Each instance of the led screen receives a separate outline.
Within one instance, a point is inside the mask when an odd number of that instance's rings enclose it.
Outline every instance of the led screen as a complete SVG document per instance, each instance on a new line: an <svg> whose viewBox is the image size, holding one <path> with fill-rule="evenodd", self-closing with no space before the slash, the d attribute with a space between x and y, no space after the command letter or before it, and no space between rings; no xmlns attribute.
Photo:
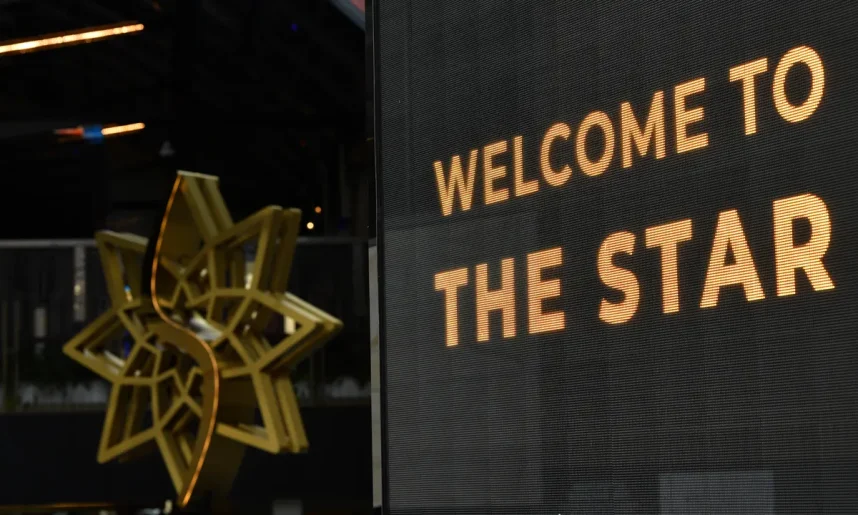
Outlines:
<svg viewBox="0 0 858 515"><path fill-rule="evenodd" d="M377 37L381 321L387 510L393 514L777 514L858 513L858 41L858 3L846 1L654 1L579 2L392 0L378 2Z"/></svg>

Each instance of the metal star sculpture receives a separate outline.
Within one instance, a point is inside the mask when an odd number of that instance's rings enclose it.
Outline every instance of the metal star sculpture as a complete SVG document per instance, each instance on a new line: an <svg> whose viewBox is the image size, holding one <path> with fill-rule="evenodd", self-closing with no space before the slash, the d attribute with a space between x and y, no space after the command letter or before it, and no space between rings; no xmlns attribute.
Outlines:
<svg viewBox="0 0 858 515"><path fill-rule="evenodd" d="M293 295L285 293L300 222L300 210L269 206L237 224L233 222L221 195L216 177L179 172L157 238L151 263L144 263L148 240L135 235L103 231L95 235L112 307L65 345L64 353L113 384L98 452L99 463L158 449L174 484L179 506L186 506L196 493L228 490L247 445L273 453L302 452L309 447L289 374L296 364L339 331L342 322ZM291 319L294 329L280 341L268 342L262 330L278 317ZM112 347L124 333L134 341L126 358ZM246 262L244 245L255 238L258 246L253 264ZM144 267L151 266L151 276L145 281Z"/></svg>

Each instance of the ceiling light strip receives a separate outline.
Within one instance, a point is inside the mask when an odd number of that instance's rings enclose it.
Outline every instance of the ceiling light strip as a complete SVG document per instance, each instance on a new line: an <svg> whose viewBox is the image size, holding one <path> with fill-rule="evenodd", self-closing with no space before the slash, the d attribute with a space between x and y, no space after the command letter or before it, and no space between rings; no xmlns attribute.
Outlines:
<svg viewBox="0 0 858 515"><path fill-rule="evenodd" d="M90 28L77 31L45 36L37 39L0 43L0 54L21 53L44 49L65 46L73 44L89 42L115 36L123 35L142 31L145 28L143 24L132 22L125 22L120 25Z"/></svg>

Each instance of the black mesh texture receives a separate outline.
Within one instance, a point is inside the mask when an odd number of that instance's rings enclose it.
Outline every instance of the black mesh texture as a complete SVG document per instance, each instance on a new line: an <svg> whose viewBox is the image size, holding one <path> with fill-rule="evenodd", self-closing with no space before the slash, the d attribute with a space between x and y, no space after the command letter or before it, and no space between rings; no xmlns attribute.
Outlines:
<svg viewBox="0 0 858 515"><path fill-rule="evenodd" d="M858 178L858 37L858 2L642 1L632 2L389 0L379 2L381 243L386 367L388 509L393 515L457 513L632 514L775 514L858 513ZM817 292L800 272L794 297L776 296L772 201L804 193L816 194L828 207L833 233L824 262L836 288ZM485 206L481 152L471 210L442 217L433 163L440 159L449 172L450 158L507 139L510 150L495 160L508 168L496 186L512 189L512 137L522 135L524 177L541 181L537 193ZM699 308L719 211L738 210L766 299L747 303L741 287L723 288L717 308ZM816 49L825 66L825 92L818 110L806 121L788 124L773 107L772 76L785 52L802 44ZM598 247L609 234L627 230L636 236L634 254L614 261L636 273L641 292L638 310L630 322L611 326L598 320L601 299L619 300L601 281L596 267ZM565 312L565 330L538 335L528 335L526 254L554 247L562 247L561 300L546 303L546 309ZM474 266L488 263L490 288L500 287L500 259L515 258L517 336L503 339L500 314L490 315L490 342L475 342ZM636 157L631 168L621 167L620 102L629 101L642 121L657 90L665 93L666 157ZM645 228L691 218L694 237L679 250L680 313L663 315L660 252L644 245ZM574 135L587 113L604 110L615 127L616 146L611 166L599 177L585 177L575 160ZM706 92L689 98L689 107L704 106L705 118L688 133L708 132L708 147L678 155L674 122L674 86L705 76ZM745 136L741 85L728 81L730 67L767 56L769 71L756 79L757 135ZM458 291L460 344L445 348L444 293L435 290L436 273L468 267L469 283ZM572 163L573 175L563 187L551 187L540 176L540 146L547 129L558 121L570 124L571 139L554 145L553 164ZM798 104L810 83L799 70L787 78L787 95Z"/></svg>

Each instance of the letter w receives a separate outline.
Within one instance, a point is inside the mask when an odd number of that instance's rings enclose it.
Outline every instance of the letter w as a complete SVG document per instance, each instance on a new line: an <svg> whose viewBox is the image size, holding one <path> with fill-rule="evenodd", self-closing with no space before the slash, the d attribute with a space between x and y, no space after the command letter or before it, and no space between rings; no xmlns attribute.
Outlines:
<svg viewBox="0 0 858 515"><path fill-rule="evenodd" d="M434 166L442 212L444 216L452 215L455 196L457 188L459 192L461 210L466 211L470 209L473 197L474 180L479 150L475 149L470 152L469 162L467 164L467 176L463 175L461 158L458 154L452 157L449 180L446 181L442 161L435 161Z"/></svg>

